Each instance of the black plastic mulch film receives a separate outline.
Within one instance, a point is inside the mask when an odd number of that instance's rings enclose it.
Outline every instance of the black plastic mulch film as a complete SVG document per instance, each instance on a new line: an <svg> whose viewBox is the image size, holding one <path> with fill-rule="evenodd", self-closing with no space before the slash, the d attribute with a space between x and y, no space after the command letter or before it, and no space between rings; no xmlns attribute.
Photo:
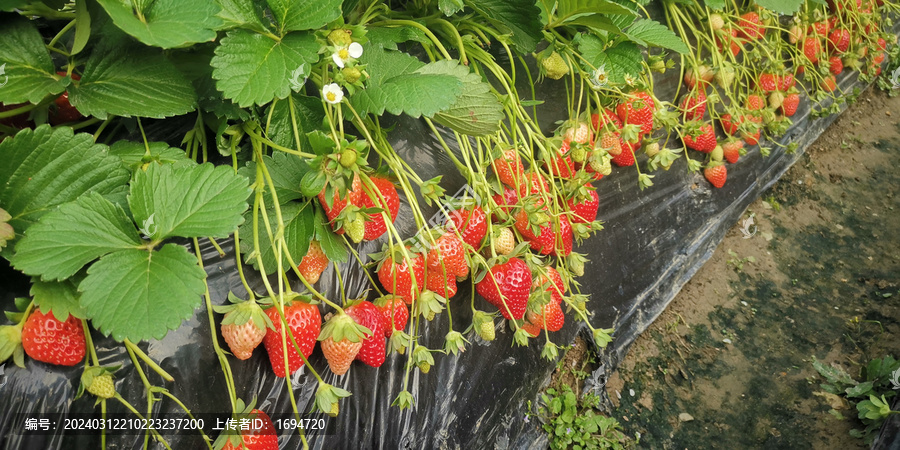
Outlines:
<svg viewBox="0 0 900 450"><path fill-rule="evenodd" d="M722 189L715 189L698 173L687 173L681 159L669 171L655 171L654 186L640 192L633 167L615 168L613 174L596 183L600 199L599 218L606 227L575 250L587 254L590 260L579 282L591 298L588 304L594 327L615 328L614 341L600 353L601 368L593 374L598 391L632 342L648 327L706 260L749 204L780 177L837 116L811 120L809 100L804 100L794 118L795 124L781 140L800 144L796 153L788 154L776 145L765 159L754 146L737 164L729 166L728 181ZM473 343L459 356L434 354L436 363L427 375L413 370L408 388L415 398L415 407L403 411L390 405L401 390L406 356L392 354L378 370L356 362L342 378L330 373L318 348L309 360L327 382L350 391L352 396L341 401L338 417L324 416L325 429L305 431L311 449L354 448L547 448L547 440L536 419L526 420L527 401L534 403L557 365L540 358L542 338L534 340L528 348L511 346L512 331L498 320L497 339L488 345L473 334L466 336ZM56 413L100 416L92 395L73 402L83 368L53 366L27 359L23 370L8 362L0 368L0 449L101 449L99 433L63 432L59 423L55 433L25 434L25 419ZM194 412L226 417L231 409L221 368L212 347L206 308L200 307L192 318L161 340L137 344L177 380L169 384L149 370L150 383L167 388ZM425 180L441 174L446 191L455 192L464 182L423 122L400 116L389 136L396 151ZM264 350L259 347L248 361L230 359L237 395L247 401L257 397L257 407L276 417L286 418L292 410L285 380L274 376ZM93 337L101 366L123 364L116 376L116 390L140 411L146 412L145 390L123 346L95 331ZM228 255L222 258L206 240L200 240L213 304L224 304L229 290L246 299L235 265L232 239L219 243ZM566 112L563 84L546 82L537 86L544 129L548 133ZM28 279L11 269L3 259L0 271L0 308L12 310L15 296L28 296ZM317 383L304 368L290 377L299 412L310 411ZM449 304L457 330L471 322L471 282L465 281ZM339 266L348 298L355 298L369 288L369 281L356 261ZM441 348L449 326L444 314L425 326L421 342L429 348ZM199 434L183 431L163 434L172 449L207 449ZM108 449L142 449L145 435L106 433ZM657 97L671 100L679 81L677 69L655 77ZM567 344L588 330L570 316L564 328L552 336L556 344ZM316 288L330 299L340 298L334 264L323 275ZM154 416L187 418L183 411L168 399L155 403ZM278 440L282 449L301 448L299 434L282 429ZM862 86L853 73L839 79L845 93ZM253 288L263 293L260 277L249 266L245 270ZM396 224L412 224L409 207L403 202ZM360 245L360 255L380 249L381 240ZM401 236L412 236L416 230L410 225L399 225ZM127 412L116 402L108 402L110 413ZM481 298L476 300L479 309L494 310ZM150 448L164 448L151 440Z"/></svg>

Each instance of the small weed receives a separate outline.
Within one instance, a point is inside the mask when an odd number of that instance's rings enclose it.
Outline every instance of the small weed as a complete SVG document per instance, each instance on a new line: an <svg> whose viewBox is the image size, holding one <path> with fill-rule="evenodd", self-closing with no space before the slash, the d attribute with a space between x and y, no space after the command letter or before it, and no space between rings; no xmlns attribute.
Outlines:
<svg viewBox="0 0 900 450"><path fill-rule="evenodd" d="M770 197L764 199L764 201L770 205L773 210L777 212L781 210L781 206L779 202L776 200L774 196L768 196Z"/></svg>
<svg viewBox="0 0 900 450"><path fill-rule="evenodd" d="M744 258L740 258L736 253L730 249L726 251L731 258L727 260L727 264L733 266L736 272L742 272L745 263L756 263L755 257L749 256Z"/></svg>
<svg viewBox="0 0 900 450"><path fill-rule="evenodd" d="M550 388L540 397L545 406L539 407L538 414L546 420L543 428L548 434L551 449L581 449L592 448L615 449L624 449L632 446L617 420L598 413L593 409L600 402L596 395L589 395L580 401L568 385L563 385L559 390Z"/></svg>

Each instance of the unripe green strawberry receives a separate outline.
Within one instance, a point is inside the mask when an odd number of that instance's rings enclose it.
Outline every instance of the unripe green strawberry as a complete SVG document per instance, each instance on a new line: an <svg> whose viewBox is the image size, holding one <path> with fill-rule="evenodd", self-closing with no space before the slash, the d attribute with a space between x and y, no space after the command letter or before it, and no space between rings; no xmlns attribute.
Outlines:
<svg viewBox="0 0 900 450"><path fill-rule="evenodd" d="M353 42L349 31L342 29L334 29L328 34L327 39L332 45L339 47L347 47Z"/></svg>
<svg viewBox="0 0 900 450"><path fill-rule="evenodd" d="M647 156L651 158L659 153L660 147L658 142L649 142L651 143L646 143L644 147L644 151Z"/></svg>
<svg viewBox="0 0 900 450"><path fill-rule="evenodd" d="M779 108L784 103L785 96L782 92L778 91L774 91L769 94L768 99L768 104L770 108L775 109Z"/></svg>
<svg viewBox="0 0 900 450"><path fill-rule="evenodd" d="M363 216L358 216L349 223L345 224L343 229L344 229L348 236L353 242L357 243L361 242L365 234L365 222Z"/></svg>
<svg viewBox="0 0 900 450"><path fill-rule="evenodd" d="M544 57L541 61L541 68L544 75L551 79L558 80L569 73L569 67L561 56L555 50L548 56Z"/></svg>
<svg viewBox="0 0 900 450"><path fill-rule="evenodd" d="M485 341L494 341L496 332L492 315L482 311L475 311L473 318L473 328L478 336Z"/></svg>
<svg viewBox="0 0 900 450"><path fill-rule="evenodd" d="M724 151L721 145L717 145L712 151L710 155L711 160L716 161L722 161L722 160L724 156Z"/></svg>
<svg viewBox="0 0 900 450"><path fill-rule="evenodd" d="M342 167L348 168L352 167L356 163L357 159L357 152L350 148L345 148L341 153L339 161Z"/></svg>
<svg viewBox="0 0 900 450"><path fill-rule="evenodd" d="M340 70L346 82L352 84L357 82L361 78L361 74L360 70L356 67L346 67Z"/></svg>
<svg viewBox="0 0 900 450"><path fill-rule="evenodd" d="M116 393L112 375L108 373L103 374L93 378L93 382L87 388L88 392L100 398L105 399L113 398Z"/></svg>
<svg viewBox="0 0 900 450"><path fill-rule="evenodd" d="M709 16L709 20L710 26L713 30L721 30L724 26L724 20L722 16L714 13Z"/></svg>
<svg viewBox="0 0 900 450"><path fill-rule="evenodd" d="M504 227L496 229L492 238L492 244L495 252L499 255L507 255L513 252L516 245L515 236L512 230Z"/></svg>

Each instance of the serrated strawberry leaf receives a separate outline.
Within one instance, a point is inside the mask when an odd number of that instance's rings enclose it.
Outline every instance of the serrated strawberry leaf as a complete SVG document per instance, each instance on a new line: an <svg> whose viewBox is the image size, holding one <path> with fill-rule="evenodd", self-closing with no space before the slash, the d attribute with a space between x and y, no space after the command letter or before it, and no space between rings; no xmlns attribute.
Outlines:
<svg viewBox="0 0 900 450"><path fill-rule="evenodd" d="M171 165L150 164L146 171L138 171L135 175L128 198L129 205L135 220L144 234L154 239L163 239L174 236L189 237L226 237L243 221L242 213L249 207L246 201L251 191L247 179L234 173L232 168L225 166L217 166L207 163L201 165L175 168Z"/></svg>
<svg viewBox="0 0 900 450"><path fill-rule="evenodd" d="M282 35L291 31L308 30L317 29L327 24L340 16L342 0L308 0L304 1L290 0L267 0L270 9L279 26L279 30Z"/></svg>
<svg viewBox="0 0 900 450"><path fill-rule="evenodd" d="M97 0L110 16L116 26L145 44L163 48L172 48L185 46L189 44L214 40L216 36L215 30L223 25L223 21L214 15L220 10L213 0L157 0L136 8L129 2L118 0Z"/></svg>
<svg viewBox="0 0 900 450"><path fill-rule="evenodd" d="M35 303L43 314L48 314L52 312L55 318L60 321L65 321L70 314L78 318L83 319L87 317L79 302L80 295L77 291L77 287L75 283L70 280L59 282L46 282L37 280L33 280L30 293Z"/></svg>
<svg viewBox="0 0 900 450"><path fill-rule="evenodd" d="M265 104L276 98L286 98L291 90L292 73L305 64L311 64L317 61L320 44L317 43L313 34L306 32L291 32L279 40L245 30L231 30L216 49L211 64L214 68L213 78L217 80L217 88L224 93L225 97L231 99L242 107Z"/></svg>
<svg viewBox="0 0 900 450"><path fill-rule="evenodd" d="M413 41L421 43L425 43L430 40L420 29L409 26L399 26L397 27L380 27L368 29L366 35L369 44L374 47L381 47L391 50L398 50L397 44L409 41Z"/></svg>
<svg viewBox="0 0 900 450"><path fill-rule="evenodd" d="M55 69L49 53L40 34L33 22L18 16L5 15L0 18L0 27L3 31L3 39L0 39L0 88L0 103L7 104L30 102L36 104L49 94L57 94L63 91L69 80L65 78L61 79L55 74Z"/></svg>
<svg viewBox="0 0 900 450"><path fill-rule="evenodd" d="M315 215L313 207L308 203L302 204L293 202L281 206L281 211L285 226L283 235L285 242L283 252L290 255L292 260L298 265L307 252L310 241L314 235L314 221ZM259 252L266 274L272 274L278 269L275 251L268 232L264 228L264 223L261 217L258 222L260 227L259 234ZM245 261L261 272L259 261L253 253L254 248L253 239L247 238L241 240L242 251L245 256ZM254 236L253 225L253 220L248 218L240 229L240 235L250 237ZM275 234L278 222L275 210L272 208L267 211L268 220ZM289 270L290 266L287 257L283 255L282 260L282 265L285 270Z"/></svg>
<svg viewBox="0 0 900 450"><path fill-rule="evenodd" d="M94 326L107 336L111 335L117 342L126 339L136 342L153 338L162 339L169 330L177 329L184 320L191 317L195 308L200 305L205 286L206 273L197 265L197 259L183 247L175 244L166 244L158 252L135 249L119 251L106 255L89 268L87 277L80 283L79 289L82 293L81 304Z"/></svg>
<svg viewBox="0 0 900 450"><path fill-rule="evenodd" d="M498 98L491 90L490 85L483 81L481 76L470 71L468 67L462 65L455 61L445 60L418 69L418 73L445 73L453 75L463 83L462 93L450 107L443 110L434 115L434 120L439 123L461 133L475 136L491 134L499 130L500 122L506 117L503 113L503 107Z"/></svg>
<svg viewBox="0 0 900 450"><path fill-rule="evenodd" d="M641 50L632 42L620 42L612 47L606 48L605 44L598 37L588 34L581 34L573 40L582 56L585 70L590 73L597 68L604 68L610 82L616 84L624 84L627 77L637 78L643 68Z"/></svg>
<svg viewBox="0 0 900 450"><path fill-rule="evenodd" d="M109 149L109 153L122 159L123 162L133 173L146 164L150 163L165 164L172 164L177 167L188 166L195 166L196 162L188 158L183 149L171 147L165 142L149 142L145 148L145 143L121 140L114 143Z"/></svg>
<svg viewBox="0 0 900 450"><path fill-rule="evenodd" d="M796 13L805 2L802 0L754 0L757 5L783 15L790 15Z"/></svg>
<svg viewBox="0 0 900 450"><path fill-rule="evenodd" d="M145 47L115 47L97 46L87 60L81 81L69 87L69 102L83 114L105 119L109 115L160 118L184 114L196 109L196 94L191 84L184 76L160 51Z"/></svg>
<svg viewBox="0 0 900 450"><path fill-rule="evenodd" d="M272 179L275 191L279 202L283 204L303 197L300 187L300 183L303 177L310 169L306 161L299 157L279 152L271 156L263 156L263 161ZM239 174L251 179L256 179L256 162L250 161L247 165L239 170ZM264 200L269 206L273 201L267 185L264 195Z"/></svg>
<svg viewBox="0 0 900 450"><path fill-rule="evenodd" d="M578 25L613 31L619 30L610 19L611 16L620 15L633 16L635 12L627 7L610 0L561 0L556 10L556 20L549 24L549 28L568 25Z"/></svg>
<svg viewBox="0 0 900 450"><path fill-rule="evenodd" d="M327 218L322 210L317 208L315 216L315 239L319 241L323 252L330 261L341 262L347 262L349 258L349 253L347 248L329 224Z"/></svg>
<svg viewBox="0 0 900 450"><path fill-rule="evenodd" d="M626 35L633 41L644 46L654 46L666 48L682 54L688 53L689 49L682 39L666 26L653 20L647 19L639 19L630 26L626 31Z"/></svg>
<svg viewBox="0 0 900 450"><path fill-rule="evenodd" d="M510 40L520 53L532 53L542 38L543 25L540 19L540 10L536 5L534 0L464 0L465 5L471 8L490 21L501 30L508 30L511 34Z"/></svg>
<svg viewBox="0 0 900 450"><path fill-rule="evenodd" d="M105 196L123 200L130 175L120 159L108 154L106 146L94 143L92 135L84 133L74 134L70 127L52 128L46 125L33 130L22 130L13 137L0 142L0 153L3 159L0 169L0 204L12 217L9 221L19 237L44 214L61 204L69 202L88 192L97 192ZM9 259L14 246L8 244L1 254Z"/></svg>
<svg viewBox="0 0 900 450"><path fill-rule="evenodd" d="M46 214L37 223L30 227L24 237L18 243L11 261L14 267L29 275L41 276L42 280L63 280L73 275L86 264L104 255L117 250L134 248L142 244L133 224L121 206L114 204L97 193L89 193Z"/></svg>
<svg viewBox="0 0 900 450"><path fill-rule="evenodd" d="M239 28L243 28L255 31L263 34L269 31L261 18L265 15L265 3L251 0L217 0L217 2L222 9L216 16L224 21L223 29Z"/></svg>
<svg viewBox="0 0 900 450"><path fill-rule="evenodd" d="M274 143L290 148L308 148L309 142L306 134L321 128L325 114L320 98L312 97L293 93L286 98L271 105L268 112L270 119L268 123L267 135ZM293 127L296 120L297 129Z"/></svg>

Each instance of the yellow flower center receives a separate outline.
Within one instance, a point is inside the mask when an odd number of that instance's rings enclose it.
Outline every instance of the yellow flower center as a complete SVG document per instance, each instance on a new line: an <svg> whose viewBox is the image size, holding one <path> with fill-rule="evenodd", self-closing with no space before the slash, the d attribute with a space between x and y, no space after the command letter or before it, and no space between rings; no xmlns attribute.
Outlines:
<svg viewBox="0 0 900 450"><path fill-rule="evenodd" d="M336 100L336 94L333 92L327 92L326 95L326 99L330 102L335 102Z"/></svg>
<svg viewBox="0 0 900 450"><path fill-rule="evenodd" d="M338 52L339 57L343 60L348 60L350 57L349 51L346 49L340 49Z"/></svg>

